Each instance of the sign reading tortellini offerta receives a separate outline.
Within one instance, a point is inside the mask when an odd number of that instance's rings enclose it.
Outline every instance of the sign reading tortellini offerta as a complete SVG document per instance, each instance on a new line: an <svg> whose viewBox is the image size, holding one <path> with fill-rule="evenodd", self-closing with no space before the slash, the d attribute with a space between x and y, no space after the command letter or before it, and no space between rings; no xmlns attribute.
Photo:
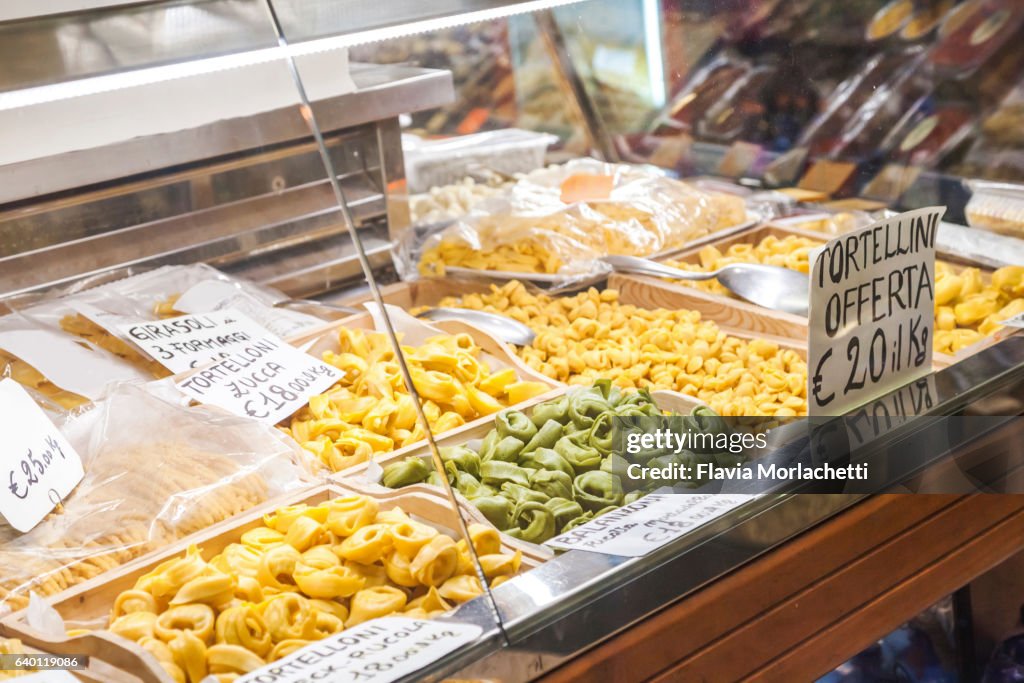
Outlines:
<svg viewBox="0 0 1024 683"><path fill-rule="evenodd" d="M0 514L18 531L27 532L37 525L83 479L84 471L80 456L31 398L22 386L10 378L0 381L0 428L3 434L0 450Z"/></svg>
<svg viewBox="0 0 1024 683"><path fill-rule="evenodd" d="M811 295L809 317L808 392L809 415L841 415L931 371L934 318L934 276L936 233L945 208L932 207L900 214L833 239L819 252L811 272Z"/></svg>
<svg viewBox="0 0 1024 683"><path fill-rule="evenodd" d="M479 637L483 630L476 625L411 619L402 617L386 617L371 620L309 645L271 664L236 678L236 683L310 683L314 681L355 681L365 683L390 683L414 673Z"/></svg>

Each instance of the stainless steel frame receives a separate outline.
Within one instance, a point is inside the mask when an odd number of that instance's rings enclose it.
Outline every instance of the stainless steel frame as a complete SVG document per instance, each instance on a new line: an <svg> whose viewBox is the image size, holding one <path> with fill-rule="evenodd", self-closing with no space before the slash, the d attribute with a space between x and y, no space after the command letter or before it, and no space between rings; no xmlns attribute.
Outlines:
<svg viewBox="0 0 1024 683"><path fill-rule="evenodd" d="M0 225L0 298L67 284L113 269L203 261L280 288L293 296L308 297L362 277L316 148L296 106L247 118L214 122L205 127L0 168L9 181L1 184ZM353 65L352 73L359 91L315 103L316 115L324 126L333 161L375 267L390 266L388 227L396 231L408 223L408 212L401 201L387 199L389 189L401 188L404 178L398 114L435 107L453 98L450 73L398 66ZM30 190L43 187L42 198ZM59 191L76 188L70 196Z"/></svg>

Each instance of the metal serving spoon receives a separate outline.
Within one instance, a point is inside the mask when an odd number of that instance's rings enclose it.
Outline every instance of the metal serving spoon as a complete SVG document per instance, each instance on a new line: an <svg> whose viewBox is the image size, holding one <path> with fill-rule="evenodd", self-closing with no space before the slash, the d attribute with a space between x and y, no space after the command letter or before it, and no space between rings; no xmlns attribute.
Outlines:
<svg viewBox="0 0 1024 683"><path fill-rule="evenodd" d="M458 320L476 326L496 338L509 343L521 346L527 346L531 344L536 336L535 332L527 326L509 317L499 314L468 309L439 307L429 309L417 314L418 318L433 320Z"/></svg>
<svg viewBox="0 0 1024 683"><path fill-rule="evenodd" d="M776 266L744 263L730 264L712 272L692 272L675 268L646 259L629 256L613 255L602 259L618 272L628 272L682 280L702 281L716 278L724 287L743 299L763 307L803 316L808 315L809 295L809 277L797 271Z"/></svg>

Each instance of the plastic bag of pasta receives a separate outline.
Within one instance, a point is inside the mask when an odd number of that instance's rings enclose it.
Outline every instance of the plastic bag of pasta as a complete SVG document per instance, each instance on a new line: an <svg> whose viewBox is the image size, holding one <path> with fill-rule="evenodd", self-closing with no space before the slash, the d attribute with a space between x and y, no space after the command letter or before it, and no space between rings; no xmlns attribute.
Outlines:
<svg viewBox="0 0 1024 683"><path fill-rule="evenodd" d="M42 327L63 332L87 343L113 361L137 370L147 378L162 378L172 374L160 363L146 354L118 329L118 325L152 321L188 314L206 313L227 308L243 313L279 336L288 337L322 325L324 321L311 315L275 307L274 303L287 298L284 294L250 281L227 275L203 263L184 266L167 266L140 273L130 272L104 275L111 280L100 284L91 279L43 296L27 295L15 299L10 305L18 309L21 315Z"/></svg>
<svg viewBox="0 0 1024 683"><path fill-rule="evenodd" d="M272 498L316 484L313 461L272 427L205 408L188 408L169 402L140 386L122 383L90 411L70 416L60 428L84 460L85 477L64 503L30 532L22 535L6 525L0 525L0 611L20 609L26 605L30 591L49 596Z"/></svg>
<svg viewBox="0 0 1024 683"><path fill-rule="evenodd" d="M464 271L493 271L547 277L577 277L585 273L604 270L599 258L611 254L649 256L681 248L698 239L747 222L749 213L742 198L700 189L645 167L610 164L584 159L530 173L519 180L506 195L482 204L468 216L422 242L418 268L422 276Z"/></svg>
<svg viewBox="0 0 1024 683"><path fill-rule="evenodd" d="M112 382L146 381L149 377L134 367L120 362L89 342L16 312L0 317L0 379L9 377L25 387L43 407L78 408L102 397Z"/></svg>

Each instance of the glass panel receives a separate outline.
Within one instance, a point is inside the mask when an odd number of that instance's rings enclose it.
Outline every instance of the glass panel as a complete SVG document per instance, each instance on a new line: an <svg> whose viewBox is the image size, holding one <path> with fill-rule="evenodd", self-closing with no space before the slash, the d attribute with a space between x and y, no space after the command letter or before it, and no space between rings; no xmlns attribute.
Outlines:
<svg viewBox="0 0 1024 683"><path fill-rule="evenodd" d="M361 199L341 177L327 143L339 115L317 93L335 80L343 84L349 65L347 48L305 51L303 42L293 42L280 7L268 1L283 49L295 55L290 64L303 104L303 115L317 143L328 178L340 178L331 184L338 209L336 219L345 226L361 264L369 295L363 298L366 312L342 320L329 337L333 348L318 344L313 350L323 350L325 359L345 374L340 382L292 419L291 431L335 473L332 478L342 486L368 487L402 507L421 524L391 529L394 541L374 563L386 568L389 581L405 600L384 615L464 624L468 635L455 645L493 648L504 644L504 635L490 591L491 584L518 574L533 562L513 539L503 539L476 508L455 492L456 477L481 485L478 454L443 446L444 432L468 429L512 402L502 388L519 380L509 363L507 350L473 327L456 322L419 320L395 304L377 278L363 239L367 229L357 221L353 209ZM357 151L361 175L381 191L404 179L397 112L374 123L378 149ZM416 507L426 500L446 511L445 532L424 544L419 536L408 543L397 535L410 528L426 534ZM463 654L450 649L422 655L435 669ZM354 63L350 73L401 72L400 68ZM402 101L406 111L415 111L425 105L412 94ZM400 228L401 212L389 212L391 232ZM325 419L332 424L326 431L318 427ZM359 593L351 598L350 609L360 601ZM549 384L537 384L535 391L549 390Z"/></svg>

